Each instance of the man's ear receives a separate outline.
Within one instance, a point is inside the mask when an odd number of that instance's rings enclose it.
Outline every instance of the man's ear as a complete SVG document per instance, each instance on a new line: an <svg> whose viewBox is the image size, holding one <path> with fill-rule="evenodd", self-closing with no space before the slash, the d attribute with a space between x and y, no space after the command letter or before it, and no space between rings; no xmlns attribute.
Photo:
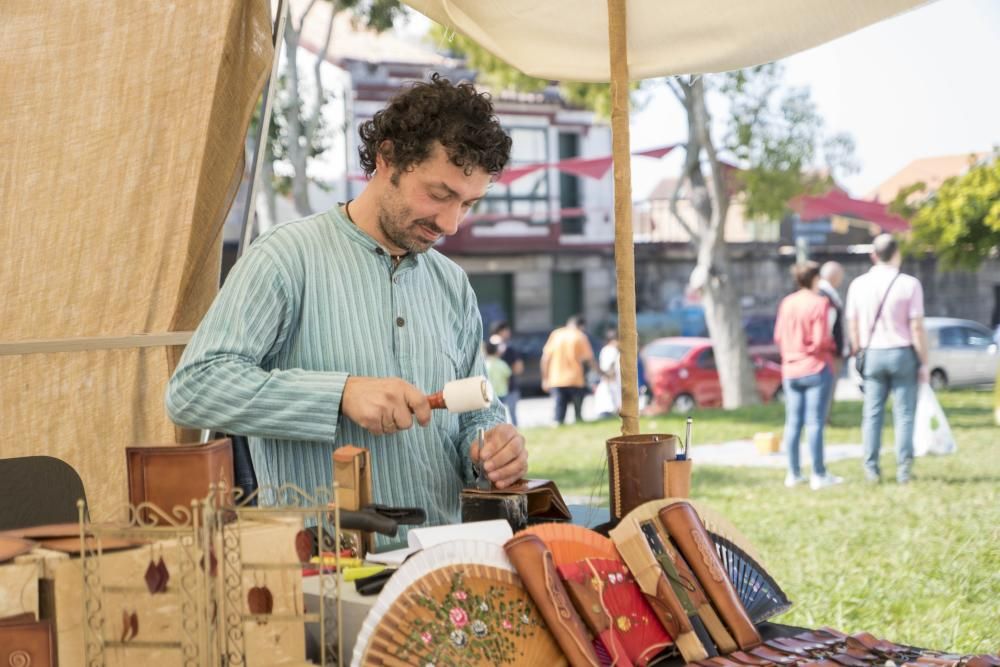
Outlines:
<svg viewBox="0 0 1000 667"><path fill-rule="evenodd" d="M389 173L392 162L393 145L390 140L383 140L380 144L375 158L376 164L376 169L385 173Z"/></svg>

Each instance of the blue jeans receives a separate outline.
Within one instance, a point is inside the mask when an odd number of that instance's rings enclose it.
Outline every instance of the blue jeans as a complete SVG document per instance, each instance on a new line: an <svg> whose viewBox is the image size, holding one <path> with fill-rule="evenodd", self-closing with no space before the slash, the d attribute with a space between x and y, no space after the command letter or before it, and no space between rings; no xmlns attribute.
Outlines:
<svg viewBox="0 0 1000 667"><path fill-rule="evenodd" d="M520 390L510 390L508 394L501 398L502 403L507 407L510 418L511 424L516 427L518 424L516 408L518 402L520 398Z"/></svg>
<svg viewBox="0 0 1000 667"><path fill-rule="evenodd" d="M889 391L892 390L894 398L894 418L897 464L897 479L905 481L909 479L913 461L913 444L914 422L918 391L918 361L914 350L910 346L886 349L869 349L865 356L863 419L862 426L864 449L864 468L869 477L880 476L879 457L880 453L882 430Z"/></svg>
<svg viewBox="0 0 1000 667"><path fill-rule="evenodd" d="M830 367L826 366L821 372L798 378L783 378L783 386L786 403L786 419L784 435L784 447L788 457L790 473L795 476L800 475L800 458L799 447L802 427L805 423L812 462L813 473L818 476L826 475L824 460L824 425L833 383L833 376Z"/></svg>

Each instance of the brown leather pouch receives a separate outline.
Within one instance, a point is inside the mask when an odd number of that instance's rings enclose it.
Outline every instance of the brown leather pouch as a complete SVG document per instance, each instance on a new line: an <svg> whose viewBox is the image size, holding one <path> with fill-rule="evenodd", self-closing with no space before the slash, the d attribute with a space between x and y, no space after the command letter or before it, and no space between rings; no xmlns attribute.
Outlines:
<svg viewBox="0 0 1000 667"><path fill-rule="evenodd" d="M144 502L154 505L176 522L183 523L188 520L186 513L174 514L175 507L185 507L190 513L192 501L202 501L208 496L213 485L219 490L218 500L220 504L227 503L226 495L233 485L233 459L231 439L223 438L203 444L126 447L129 494L129 501L134 507ZM143 521L161 524L165 522L164 518L152 511L144 510L142 514Z"/></svg>
<svg viewBox="0 0 1000 667"><path fill-rule="evenodd" d="M746 612L724 570L707 532L697 514L688 502L679 502L663 508L659 513L660 521L678 547L682 555L695 574L740 648L746 650L761 644L761 638Z"/></svg>
<svg viewBox="0 0 1000 667"><path fill-rule="evenodd" d="M350 445L345 445L335 450L332 456L333 464L333 476L337 485L335 502L343 510L356 511L373 503L373 488L370 453L367 449ZM375 546L374 533L354 530L342 530L343 536L354 543L353 550L358 558L362 558L368 553L373 551Z"/></svg>
<svg viewBox="0 0 1000 667"><path fill-rule="evenodd" d="M550 480L522 480L504 489L488 489L466 488L461 491L462 522L466 522L505 518L511 523L513 532L517 532L532 523L570 521L572 516L555 483Z"/></svg>
<svg viewBox="0 0 1000 667"><path fill-rule="evenodd" d="M508 540L503 547L564 654L573 667L597 667L599 662L592 645L590 635L576 611L556 570L552 555L540 538L532 534L523 534Z"/></svg>
<svg viewBox="0 0 1000 667"><path fill-rule="evenodd" d="M664 497L664 463L675 459L679 440L677 436L666 434L644 434L631 436L619 436L606 441L609 469L610 499L612 518L620 518L636 507L646 502Z"/></svg>
<svg viewBox="0 0 1000 667"><path fill-rule="evenodd" d="M50 620L36 621L33 613L25 613L0 619L0 665L30 665L34 667L54 667L57 663L53 628Z"/></svg>

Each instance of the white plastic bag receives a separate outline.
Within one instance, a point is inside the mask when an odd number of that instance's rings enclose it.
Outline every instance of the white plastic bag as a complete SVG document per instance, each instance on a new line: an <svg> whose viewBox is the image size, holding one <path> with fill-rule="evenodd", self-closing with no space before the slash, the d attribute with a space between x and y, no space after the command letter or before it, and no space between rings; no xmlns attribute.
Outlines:
<svg viewBox="0 0 1000 667"><path fill-rule="evenodd" d="M914 452L915 456L936 455L946 455L956 452L957 446L948 422L934 392L928 383L920 383L915 417L914 432Z"/></svg>

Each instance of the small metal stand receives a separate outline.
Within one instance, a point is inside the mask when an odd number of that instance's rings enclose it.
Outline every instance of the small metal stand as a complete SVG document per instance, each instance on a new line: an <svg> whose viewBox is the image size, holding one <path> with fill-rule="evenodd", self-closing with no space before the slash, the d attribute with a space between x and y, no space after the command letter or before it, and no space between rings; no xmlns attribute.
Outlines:
<svg viewBox="0 0 1000 667"><path fill-rule="evenodd" d="M300 572L304 564L293 561L268 562L243 559L243 533L255 519L266 522L289 517L315 526L319 546L326 543L325 536L338 546L341 540L339 511L333 503L336 488L319 488L312 495L291 484L274 487L263 486L244 498L240 489L213 488L207 497L186 507L174 507L170 515L151 503L127 506L127 521L120 523L89 523L84 501L78 501L83 583L84 649L86 667L104 667L107 650L137 652L129 661L142 661L142 650L157 649L178 652L184 667L247 666L246 636L249 628L264 623L300 623L304 635L306 623L319 623L321 665L343 665L341 626L340 549L334 548L334 573L325 569L322 557L319 564L320 604L317 613L305 613L303 600L297 600L292 613L250 613L246 576L271 571ZM176 639L152 641L138 638L143 633L129 632L126 625L119 638L107 616L108 597L151 595L144 585L109 585L102 581L102 562L105 541L122 540L139 543L171 540L177 543L178 566L162 593L178 596L181 614L180 631ZM327 618L332 604L336 604L336 636L329 636Z"/></svg>

